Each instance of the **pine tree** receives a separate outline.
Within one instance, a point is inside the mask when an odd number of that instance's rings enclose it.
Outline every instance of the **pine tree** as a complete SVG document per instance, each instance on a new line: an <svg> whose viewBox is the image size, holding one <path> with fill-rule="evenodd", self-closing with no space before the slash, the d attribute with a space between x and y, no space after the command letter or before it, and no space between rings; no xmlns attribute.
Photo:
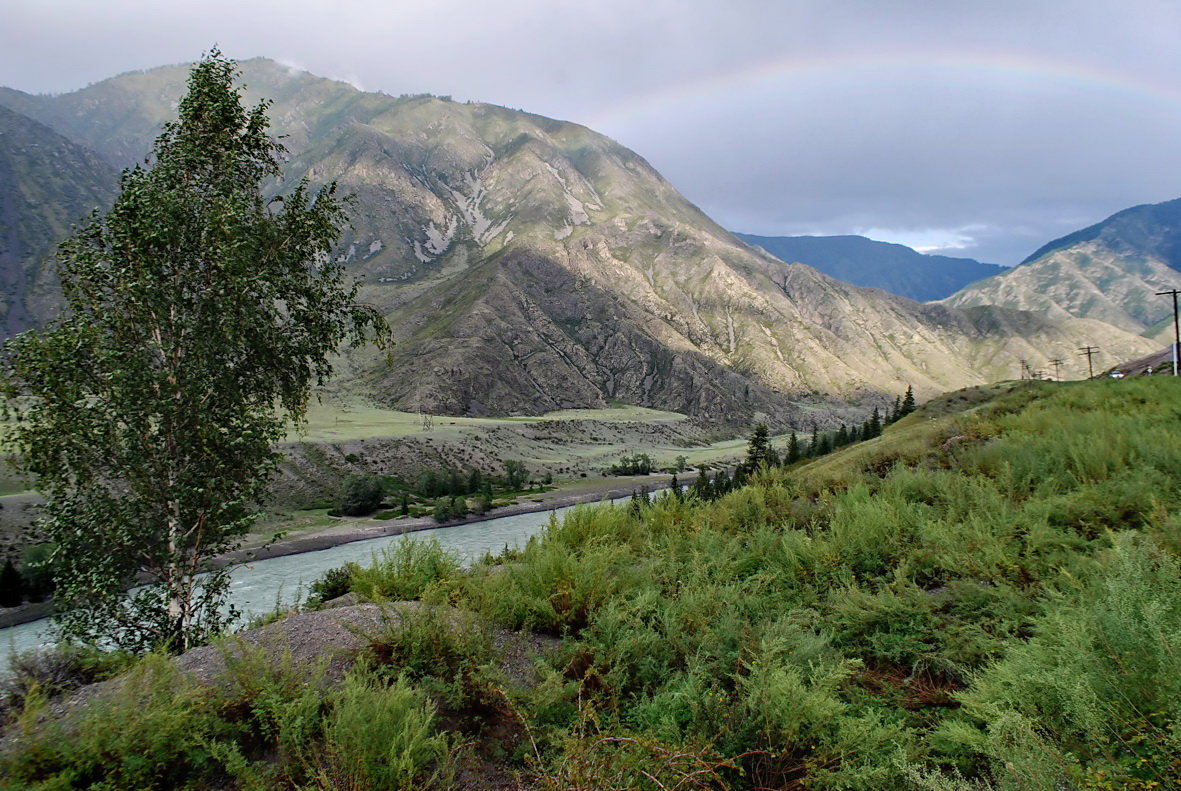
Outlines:
<svg viewBox="0 0 1181 791"><path fill-rule="evenodd" d="M908 386L907 390L904 396L901 404L900 413L901 416L905 416L914 412L916 408L915 396L914 395L913 386Z"/></svg>
<svg viewBox="0 0 1181 791"><path fill-rule="evenodd" d="M868 422L867 431L869 438L878 437L882 432L882 427L880 411L878 407L875 407Z"/></svg>
<svg viewBox="0 0 1181 791"><path fill-rule="evenodd" d="M703 466L698 468L698 476L693 485L693 491L697 498L703 501L707 501L711 499L711 485L706 468Z"/></svg>
<svg viewBox="0 0 1181 791"><path fill-rule="evenodd" d="M753 472L766 463L769 446L769 431L766 423L759 423L755 427L748 441L747 455L744 464L746 471Z"/></svg>
<svg viewBox="0 0 1181 791"><path fill-rule="evenodd" d="M800 448L797 434L793 431L790 436L785 463L791 465L799 461L800 457Z"/></svg>

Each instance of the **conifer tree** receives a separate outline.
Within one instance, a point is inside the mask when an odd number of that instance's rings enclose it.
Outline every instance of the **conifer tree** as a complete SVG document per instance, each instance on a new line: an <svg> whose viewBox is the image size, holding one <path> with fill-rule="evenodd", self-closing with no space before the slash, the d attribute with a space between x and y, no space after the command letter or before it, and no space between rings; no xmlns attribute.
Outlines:
<svg viewBox="0 0 1181 791"><path fill-rule="evenodd" d="M900 416L905 416L914 412L916 408L915 396L914 395L913 386L908 386L907 390L902 401L900 411Z"/></svg>
<svg viewBox="0 0 1181 791"><path fill-rule="evenodd" d="M789 465L796 463L800 458L800 449L798 437L794 430L792 432L789 440L785 463Z"/></svg>
<svg viewBox="0 0 1181 791"><path fill-rule="evenodd" d="M706 468L702 466L698 468L698 476L693 485L693 492L700 500L707 501L711 498L711 485Z"/></svg>
<svg viewBox="0 0 1181 791"><path fill-rule="evenodd" d="M745 469L749 472L753 472L766 462L769 448L769 431L766 423L759 423L755 427L749 439L746 459L744 463Z"/></svg>

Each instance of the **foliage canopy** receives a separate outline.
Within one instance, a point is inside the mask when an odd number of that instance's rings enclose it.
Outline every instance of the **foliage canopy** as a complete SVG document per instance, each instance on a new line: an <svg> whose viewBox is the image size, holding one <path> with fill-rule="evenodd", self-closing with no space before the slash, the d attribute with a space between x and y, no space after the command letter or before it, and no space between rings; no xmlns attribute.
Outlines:
<svg viewBox="0 0 1181 791"><path fill-rule="evenodd" d="M252 523L252 511L278 458L271 445L283 436L287 420L301 418L312 387L331 374L330 356L342 342L362 343L371 330L383 342L388 332L375 310L355 304L357 286L347 279L341 262L330 256L346 218L333 183L314 191L304 181L284 198L265 202L259 189L280 175L281 145L269 137L265 102L247 110L242 104L234 63L215 50L192 69L176 121L166 124L147 163L122 173L119 195L107 215L95 215L60 248L59 276L68 309L52 326L20 335L7 344L6 392L17 413L13 449L47 500L46 525L57 548L59 622L65 636L89 641L103 639L133 650L163 644L179 650L224 626L228 615L221 607L228 576L208 561L234 546Z"/></svg>

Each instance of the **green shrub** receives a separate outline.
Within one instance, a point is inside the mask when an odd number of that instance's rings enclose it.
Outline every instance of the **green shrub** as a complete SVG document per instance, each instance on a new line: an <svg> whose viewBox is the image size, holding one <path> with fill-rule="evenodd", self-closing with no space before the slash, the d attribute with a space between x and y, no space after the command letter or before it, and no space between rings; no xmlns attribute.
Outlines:
<svg viewBox="0 0 1181 791"><path fill-rule="evenodd" d="M315 787L326 790L351 789L358 791L404 791L427 788L446 776L451 745L446 737L438 732L435 708L425 695L404 679L396 678L390 682L363 668L350 673L341 689L333 697L333 707L324 724L324 744L314 772Z"/></svg>
<svg viewBox="0 0 1181 791"><path fill-rule="evenodd" d="M1012 647L1002 660L982 673L963 698L966 711L982 731L971 743L988 758L1003 788L1032 788L1064 784L1095 788L1160 788L1181 786L1181 664L1181 565L1144 539L1124 534L1117 542L1107 571L1093 592L1059 605L1038 621L1033 639ZM1028 775L1036 770L1040 779L1035 783Z"/></svg>
<svg viewBox="0 0 1181 791"><path fill-rule="evenodd" d="M341 514L347 516L359 516L371 513L381 505L384 495L384 487L380 477L368 474L354 474L347 477L342 484L337 497L337 511Z"/></svg>
<svg viewBox="0 0 1181 791"><path fill-rule="evenodd" d="M162 789L192 786L202 779L209 780L224 772L224 765L209 747L218 742L236 742L243 734L244 726L220 719L205 702L205 694L195 683L185 678L166 657L151 655L133 668L113 691L89 702L75 729L67 735L64 725L40 715L41 702L32 696L27 706L17 747L4 761L3 774L26 788L59 788Z"/></svg>
<svg viewBox="0 0 1181 791"><path fill-rule="evenodd" d="M132 661L129 655L119 652L104 652L94 648L62 643L51 647L31 649L10 654L8 670L0 680L0 712L19 711L30 694L38 693L44 696L52 697L79 687L109 678L129 667Z"/></svg>
<svg viewBox="0 0 1181 791"><path fill-rule="evenodd" d="M360 570L360 566L355 563L349 563L342 566L329 569L311 584L307 601L308 606L314 608L326 602L344 595L350 591L353 578Z"/></svg>
<svg viewBox="0 0 1181 791"><path fill-rule="evenodd" d="M351 589L371 601L398 601L418 599L429 589L455 578L462 567L459 557L454 553L445 549L434 539L424 541L408 536L396 542L376 556L371 567L351 567Z"/></svg>

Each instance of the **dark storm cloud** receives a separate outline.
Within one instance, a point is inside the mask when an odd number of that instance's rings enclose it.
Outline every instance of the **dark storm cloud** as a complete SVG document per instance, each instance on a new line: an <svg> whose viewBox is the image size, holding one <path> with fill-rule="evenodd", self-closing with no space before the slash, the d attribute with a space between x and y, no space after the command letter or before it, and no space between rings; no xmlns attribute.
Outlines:
<svg viewBox="0 0 1181 791"><path fill-rule="evenodd" d="M372 90L437 93L488 101L585 123L620 140L646 157L692 200L729 228L764 234L856 232L1011 264L1047 240L1134 204L1181 196L1181 56L1174 41L1181 14L1174 2L1025 0L901 2L748 2L518 0L512 3L441 0L430 2L223 0L160 3L152 0L0 0L0 83L30 91L66 91L122 71L193 59L215 42L234 58L265 55Z"/></svg>

